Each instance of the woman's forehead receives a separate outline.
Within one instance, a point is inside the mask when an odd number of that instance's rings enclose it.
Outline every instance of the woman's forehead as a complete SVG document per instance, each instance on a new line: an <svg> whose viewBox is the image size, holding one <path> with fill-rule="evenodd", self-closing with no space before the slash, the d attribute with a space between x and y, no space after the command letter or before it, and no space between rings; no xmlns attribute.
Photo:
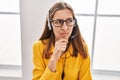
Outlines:
<svg viewBox="0 0 120 80"><path fill-rule="evenodd" d="M62 9L64 10L59 10L54 13L53 19L64 19L73 18L73 15L71 11L67 9Z"/></svg>

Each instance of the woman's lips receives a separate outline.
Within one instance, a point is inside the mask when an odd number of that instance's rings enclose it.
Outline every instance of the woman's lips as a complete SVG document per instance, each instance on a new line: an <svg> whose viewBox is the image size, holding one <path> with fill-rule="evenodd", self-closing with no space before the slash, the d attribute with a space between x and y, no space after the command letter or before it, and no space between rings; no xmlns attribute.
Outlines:
<svg viewBox="0 0 120 80"><path fill-rule="evenodd" d="M68 33L61 33L59 34L63 37L68 37Z"/></svg>
<svg viewBox="0 0 120 80"><path fill-rule="evenodd" d="M68 33L59 33L62 35L68 35Z"/></svg>

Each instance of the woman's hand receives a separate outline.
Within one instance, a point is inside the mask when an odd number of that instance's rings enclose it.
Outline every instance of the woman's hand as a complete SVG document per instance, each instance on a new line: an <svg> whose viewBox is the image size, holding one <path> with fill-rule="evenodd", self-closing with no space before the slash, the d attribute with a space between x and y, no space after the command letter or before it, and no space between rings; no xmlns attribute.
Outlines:
<svg viewBox="0 0 120 80"><path fill-rule="evenodd" d="M68 41L67 39L61 39L55 42L55 47L52 55L50 60L48 64L48 68L52 71L55 72L56 70L56 64L58 60L62 54L66 49Z"/></svg>
<svg viewBox="0 0 120 80"><path fill-rule="evenodd" d="M53 59L58 60L62 54L66 49L68 41L67 39L61 39L55 42L55 48L53 52L53 54L51 58L55 58Z"/></svg>

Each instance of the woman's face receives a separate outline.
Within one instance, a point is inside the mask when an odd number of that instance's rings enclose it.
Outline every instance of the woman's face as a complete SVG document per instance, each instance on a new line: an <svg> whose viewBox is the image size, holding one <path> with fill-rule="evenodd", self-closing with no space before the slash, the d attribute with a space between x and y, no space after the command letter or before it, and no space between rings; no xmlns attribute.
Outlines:
<svg viewBox="0 0 120 80"><path fill-rule="evenodd" d="M70 36L72 32L74 25L73 27L73 23L72 19L73 21L73 16L71 12L67 9L62 9L64 10L60 10L56 11L54 15L52 20L54 21L52 21L53 31L55 35L55 39L56 41L62 38L64 38L68 39Z"/></svg>

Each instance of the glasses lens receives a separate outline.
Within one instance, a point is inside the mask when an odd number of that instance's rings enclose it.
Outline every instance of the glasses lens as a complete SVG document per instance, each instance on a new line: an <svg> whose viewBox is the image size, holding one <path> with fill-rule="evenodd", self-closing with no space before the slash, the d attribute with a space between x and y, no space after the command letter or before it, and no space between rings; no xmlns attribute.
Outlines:
<svg viewBox="0 0 120 80"><path fill-rule="evenodd" d="M66 19L66 24L67 26L71 26L75 25L75 20L73 19L68 19L67 21Z"/></svg>
<svg viewBox="0 0 120 80"><path fill-rule="evenodd" d="M59 19L55 20L52 21L54 26L57 27L61 27L64 21Z"/></svg>

